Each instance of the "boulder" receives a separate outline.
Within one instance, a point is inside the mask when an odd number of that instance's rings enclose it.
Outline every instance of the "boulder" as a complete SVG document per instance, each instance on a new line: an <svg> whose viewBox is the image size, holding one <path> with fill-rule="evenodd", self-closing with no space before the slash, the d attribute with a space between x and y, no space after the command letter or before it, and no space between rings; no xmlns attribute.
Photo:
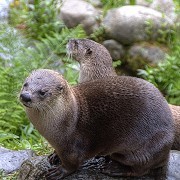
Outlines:
<svg viewBox="0 0 180 180"><path fill-rule="evenodd" d="M175 5L173 1L174 0L155 0L151 1L141 0L136 0L136 4L139 5L146 6L158 11L164 14L172 20L174 21L176 20Z"/></svg>
<svg viewBox="0 0 180 180"><path fill-rule="evenodd" d="M2 21L7 20L10 6L10 3L14 0L0 0L0 21Z"/></svg>
<svg viewBox="0 0 180 180"><path fill-rule="evenodd" d="M103 23L107 37L114 39L125 45L129 45L136 42L141 41L156 40L162 38L162 35L164 38L165 32L168 36L171 30L171 26L173 26L173 22L171 19L159 12L150 8L136 5L134 6L124 6L122 7L109 10L103 21Z"/></svg>
<svg viewBox="0 0 180 180"><path fill-rule="evenodd" d="M143 69L145 65L155 66L160 62L161 62L165 59L166 53L168 50L164 47L158 46L154 44L146 43L137 43L133 45L132 45L127 52L127 59L129 67L134 71L135 71L138 69Z"/></svg>
<svg viewBox="0 0 180 180"><path fill-rule="evenodd" d="M60 17L68 28L72 28L80 24L82 24L83 27L87 34L91 34L92 32L98 28L97 18L99 15L99 11L94 8L90 3L80 0L64 0L61 7L60 12Z"/></svg>
<svg viewBox="0 0 180 180"><path fill-rule="evenodd" d="M0 170L1 170L5 173L10 173L19 169L22 163L29 158L30 158L34 155L33 152L34 151L28 150L23 150L17 151L11 150L1 147L0 148Z"/></svg>
<svg viewBox="0 0 180 180"><path fill-rule="evenodd" d="M113 60L119 60L123 58L125 54L125 52L124 48L121 44L114 40L105 40L102 44L107 48Z"/></svg>

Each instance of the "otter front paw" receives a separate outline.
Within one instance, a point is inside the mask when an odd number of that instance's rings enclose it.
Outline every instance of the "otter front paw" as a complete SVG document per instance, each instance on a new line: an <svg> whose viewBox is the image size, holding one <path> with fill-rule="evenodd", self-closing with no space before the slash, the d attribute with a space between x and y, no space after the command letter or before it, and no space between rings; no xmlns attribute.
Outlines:
<svg viewBox="0 0 180 180"><path fill-rule="evenodd" d="M53 153L48 156L49 163L52 165L57 165L61 164L61 161L56 152L55 150Z"/></svg>
<svg viewBox="0 0 180 180"><path fill-rule="evenodd" d="M60 180L73 173L75 171L69 171L65 170L62 166L58 166L56 167L50 168L48 171L45 176L47 180Z"/></svg>

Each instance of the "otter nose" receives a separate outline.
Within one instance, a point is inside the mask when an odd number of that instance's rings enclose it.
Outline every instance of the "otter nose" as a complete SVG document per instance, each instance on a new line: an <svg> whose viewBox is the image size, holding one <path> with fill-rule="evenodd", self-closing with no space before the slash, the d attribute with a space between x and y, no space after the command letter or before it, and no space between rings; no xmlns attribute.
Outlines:
<svg viewBox="0 0 180 180"><path fill-rule="evenodd" d="M29 93L24 93L20 94L20 97L22 101L27 102L31 102L31 97Z"/></svg>

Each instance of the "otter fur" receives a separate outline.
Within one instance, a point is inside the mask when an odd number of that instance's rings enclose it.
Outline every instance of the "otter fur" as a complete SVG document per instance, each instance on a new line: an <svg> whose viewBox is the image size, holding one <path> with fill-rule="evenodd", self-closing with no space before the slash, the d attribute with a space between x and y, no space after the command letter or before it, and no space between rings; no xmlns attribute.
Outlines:
<svg viewBox="0 0 180 180"><path fill-rule="evenodd" d="M169 106L171 110L173 117L174 123L175 133L175 137L174 142L172 148L173 149L180 150L180 106L173 105L169 104Z"/></svg>
<svg viewBox="0 0 180 180"><path fill-rule="evenodd" d="M102 45L94 41L87 39L70 39L67 45L67 50L69 55L74 59L80 63L79 82L80 83L87 81L91 81L95 79L101 78L109 76L113 76L116 75L115 71L113 68L112 63L112 59L107 49ZM170 104L169 105L170 107L173 115L175 127L175 138L174 143L171 149L180 150L180 115L177 116L177 114L180 114L180 106L174 106Z"/></svg>
<svg viewBox="0 0 180 180"><path fill-rule="evenodd" d="M86 160L97 155L110 155L111 158L129 167L128 172L124 172L119 175L124 176L141 176L148 173L151 170L166 167L174 137L174 131L172 115L168 105L166 101L157 88L150 83L142 79L124 76L115 76L98 79L91 82L82 83L76 86L70 86L62 75L52 70L44 69L39 69L31 73L24 83L20 93L20 100L24 106L28 117L35 127L49 142L53 146L61 161L60 165L47 174L47 180L57 179L61 179L76 171L81 164Z"/></svg>
<svg viewBox="0 0 180 180"><path fill-rule="evenodd" d="M85 39L70 39L67 45L67 50L68 54L78 62L79 62L80 66L79 79L79 83L90 81L98 78L110 76L114 76L117 74L116 73L112 65L112 59L107 49L102 45L91 40Z"/></svg>

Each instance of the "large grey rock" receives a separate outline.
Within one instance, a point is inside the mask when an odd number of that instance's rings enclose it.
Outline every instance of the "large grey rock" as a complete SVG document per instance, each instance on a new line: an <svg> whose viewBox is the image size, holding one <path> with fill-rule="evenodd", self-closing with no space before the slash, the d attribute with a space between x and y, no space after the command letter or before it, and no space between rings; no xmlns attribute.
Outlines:
<svg viewBox="0 0 180 180"><path fill-rule="evenodd" d="M127 178L119 177L114 178L112 177L107 176L101 173L101 168L105 166L110 164L112 162L107 162L107 160L103 157L96 157L98 158L93 158L87 161L80 167L78 171L67 177L66 180L81 180L79 179L95 180L99 179L100 180L113 180L117 179L122 180L126 180ZM45 157L37 157L29 159L23 163L19 172L19 175L18 180L33 180L38 179L45 180L44 174L46 173L47 169L51 166L48 161L47 157L43 156ZM180 179L180 152L178 151L171 151L170 156L170 158L168 170L168 176L167 180L176 180ZM128 178L129 180L154 180L153 175L147 175L140 178ZM115 166L112 166L112 170L114 170L113 167Z"/></svg>
<svg viewBox="0 0 180 180"><path fill-rule="evenodd" d="M15 151L11 150L1 147L0 148L0 170L1 170L6 173L10 173L19 169L22 163L29 158L31 158L33 156L33 152L31 150L27 150Z"/></svg>
<svg viewBox="0 0 180 180"><path fill-rule="evenodd" d="M159 11L167 16L172 20L174 21L176 20L175 5L173 1L174 0L154 0L150 1L144 0L136 0L136 4L139 5L140 5L144 6L149 7L158 11Z"/></svg>
<svg viewBox="0 0 180 180"><path fill-rule="evenodd" d="M178 151L172 150L171 153L169 162L168 175L168 180L179 180L180 178L180 151Z"/></svg>
<svg viewBox="0 0 180 180"><path fill-rule="evenodd" d="M2 21L7 20L9 11L9 9L10 3L14 0L0 0L0 21Z"/></svg>
<svg viewBox="0 0 180 180"><path fill-rule="evenodd" d="M93 32L98 27L97 18L99 14L98 10L95 9L90 3L80 0L64 0L60 11L60 17L68 28L71 28L77 26L78 24L82 24L87 34L89 34Z"/></svg>
<svg viewBox="0 0 180 180"><path fill-rule="evenodd" d="M126 45L134 43L134 42L150 40L156 40L161 37L165 35L160 32L160 30L161 30L168 35L173 24L173 22L171 19L159 12L150 8L145 7L136 5L134 6L125 6L118 8L110 10L108 12L106 16L103 21L103 24L105 28L106 34L109 37L118 41L123 44L127 44Z"/></svg>
<svg viewBox="0 0 180 180"><path fill-rule="evenodd" d="M103 42L103 45L107 48L110 53L111 56L113 60L119 60L124 57L125 52L124 48L121 44L114 40L107 40Z"/></svg>
<svg viewBox="0 0 180 180"><path fill-rule="evenodd" d="M148 43L137 43L133 45L132 45L127 52L127 56L128 56L127 60L130 68L134 71L135 71L138 69L144 68L144 66L148 64L148 65L155 66L160 62L162 62L165 58L167 52L167 48L163 47Z"/></svg>

